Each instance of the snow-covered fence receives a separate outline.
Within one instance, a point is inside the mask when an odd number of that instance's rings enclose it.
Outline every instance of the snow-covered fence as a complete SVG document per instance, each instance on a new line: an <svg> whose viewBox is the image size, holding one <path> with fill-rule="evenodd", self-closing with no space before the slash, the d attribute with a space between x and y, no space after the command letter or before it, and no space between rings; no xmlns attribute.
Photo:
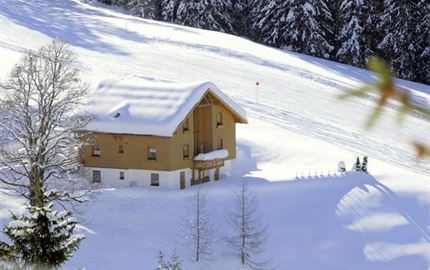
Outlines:
<svg viewBox="0 0 430 270"><path fill-rule="evenodd" d="M322 178L337 177L341 177L345 175L345 173L339 172L335 170L303 170L300 172L296 172L296 179L313 179Z"/></svg>
<svg viewBox="0 0 430 270"><path fill-rule="evenodd" d="M329 170L320 169L314 170L316 169L309 169L301 170L301 172L296 172L296 179L309 179L324 178L337 177L341 177L347 174L346 166L344 161L339 161L337 170L333 170L329 169ZM358 156L351 170L352 171L358 171L366 173L368 173L368 168L367 170L368 162L368 157L364 155L363 162L361 164Z"/></svg>

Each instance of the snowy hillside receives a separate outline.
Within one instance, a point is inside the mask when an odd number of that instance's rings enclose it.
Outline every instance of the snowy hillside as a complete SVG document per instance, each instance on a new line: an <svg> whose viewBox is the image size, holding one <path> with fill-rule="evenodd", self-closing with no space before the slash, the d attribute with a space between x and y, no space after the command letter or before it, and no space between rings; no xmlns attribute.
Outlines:
<svg viewBox="0 0 430 270"><path fill-rule="evenodd" d="M396 126L394 110L388 109L373 131L367 134L362 128L366 113L374 104L371 98L340 102L335 95L373 78L369 72L337 63L269 48L234 36L141 19L116 11L71 0L44 1L4 0L0 2L0 80L5 80L10 69L26 49L36 49L55 37L66 40L78 54L83 77L94 90L103 79L124 79L143 78L148 80L199 81L212 81L246 109L250 124L238 127L238 158L235 162L235 179L245 177L251 180L260 200L260 207L270 226L267 255L278 269L428 269L430 262L430 167L429 162L417 162L409 142L418 138L429 140L430 124L427 120L409 116L401 127ZM66 269L85 266L89 269L154 269L159 248L169 252L174 248L185 258L187 252L181 243L179 228L172 228L188 193L135 188L118 190L108 189L102 192L96 201L81 208L80 215L89 236ZM222 221L233 181L226 180L207 185L220 234L227 229ZM369 156L373 177L355 174L344 177L331 177L339 160L345 160L350 167L356 154ZM218 254L214 261L200 265L185 261L186 269L232 269L236 269L231 258ZM19 208L18 200L0 191L0 225L7 221L9 210ZM401 86L411 90L420 101L430 103L430 86L404 81L398 81ZM257 101L255 82L260 81Z"/></svg>

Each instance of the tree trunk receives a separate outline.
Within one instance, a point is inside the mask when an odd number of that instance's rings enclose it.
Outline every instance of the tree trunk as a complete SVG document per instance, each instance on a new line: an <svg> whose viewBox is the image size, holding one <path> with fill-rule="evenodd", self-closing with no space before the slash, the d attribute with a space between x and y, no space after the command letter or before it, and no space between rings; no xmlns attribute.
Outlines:
<svg viewBox="0 0 430 270"><path fill-rule="evenodd" d="M29 182L30 181L29 191L30 190L29 194L30 194L29 198L31 207L32 206L42 207L44 206L43 195L44 170L41 169L36 167L33 167L31 171Z"/></svg>

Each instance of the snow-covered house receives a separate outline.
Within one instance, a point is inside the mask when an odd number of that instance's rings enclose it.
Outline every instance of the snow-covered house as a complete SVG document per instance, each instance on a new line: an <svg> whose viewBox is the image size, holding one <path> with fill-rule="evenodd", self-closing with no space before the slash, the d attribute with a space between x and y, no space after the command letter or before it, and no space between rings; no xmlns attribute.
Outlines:
<svg viewBox="0 0 430 270"><path fill-rule="evenodd" d="M235 123L247 123L247 118L243 109L211 82L202 82L191 84L144 80L102 82L92 96L93 100L90 111L97 117L87 127L91 137L91 145L81 149L82 171L85 177L91 181L117 186L157 186L175 189L183 188L196 183L219 179L223 171L230 166L230 161L236 157L236 140Z"/></svg>

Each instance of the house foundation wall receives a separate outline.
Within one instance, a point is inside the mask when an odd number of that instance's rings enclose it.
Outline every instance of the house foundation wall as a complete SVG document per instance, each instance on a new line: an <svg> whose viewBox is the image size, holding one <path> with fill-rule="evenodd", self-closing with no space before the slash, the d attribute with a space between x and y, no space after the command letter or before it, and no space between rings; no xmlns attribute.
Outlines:
<svg viewBox="0 0 430 270"><path fill-rule="evenodd" d="M150 170L128 169L117 169L93 167L81 167L81 175L91 182L93 181L93 171L100 171L100 176L101 184L109 186L118 187L143 186L151 187L151 174L154 173L159 175L159 186L156 187L168 189L180 189L180 182L181 172L185 172L185 188L191 186L192 172L192 168L187 168L179 170L169 171ZM226 178L231 175L231 160L226 160L224 166L220 168L220 179ZM209 175L210 181L215 181L215 169L206 170L205 175ZM124 179L120 179L120 173L124 172ZM195 170L195 176L198 176L198 170Z"/></svg>
<svg viewBox="0 0 430 270"><path fill-rule="evenodd" d="M93 171L100 171L100 176L101 184L116 187L142 186L149 187L151 186L151 174L154 173L159 175L159 186L154 186L157 187L167 189L180 189L180 173L185 171L185 187L189 187L191 184L191 180L192 174L189 168L179 170L171 171L144 170L128 169L116 169L106 168L88 167L84 167L81 172L86 179L91 182L93 181ZM124 179L120 179L120 173L124 172Z"/></svg>

